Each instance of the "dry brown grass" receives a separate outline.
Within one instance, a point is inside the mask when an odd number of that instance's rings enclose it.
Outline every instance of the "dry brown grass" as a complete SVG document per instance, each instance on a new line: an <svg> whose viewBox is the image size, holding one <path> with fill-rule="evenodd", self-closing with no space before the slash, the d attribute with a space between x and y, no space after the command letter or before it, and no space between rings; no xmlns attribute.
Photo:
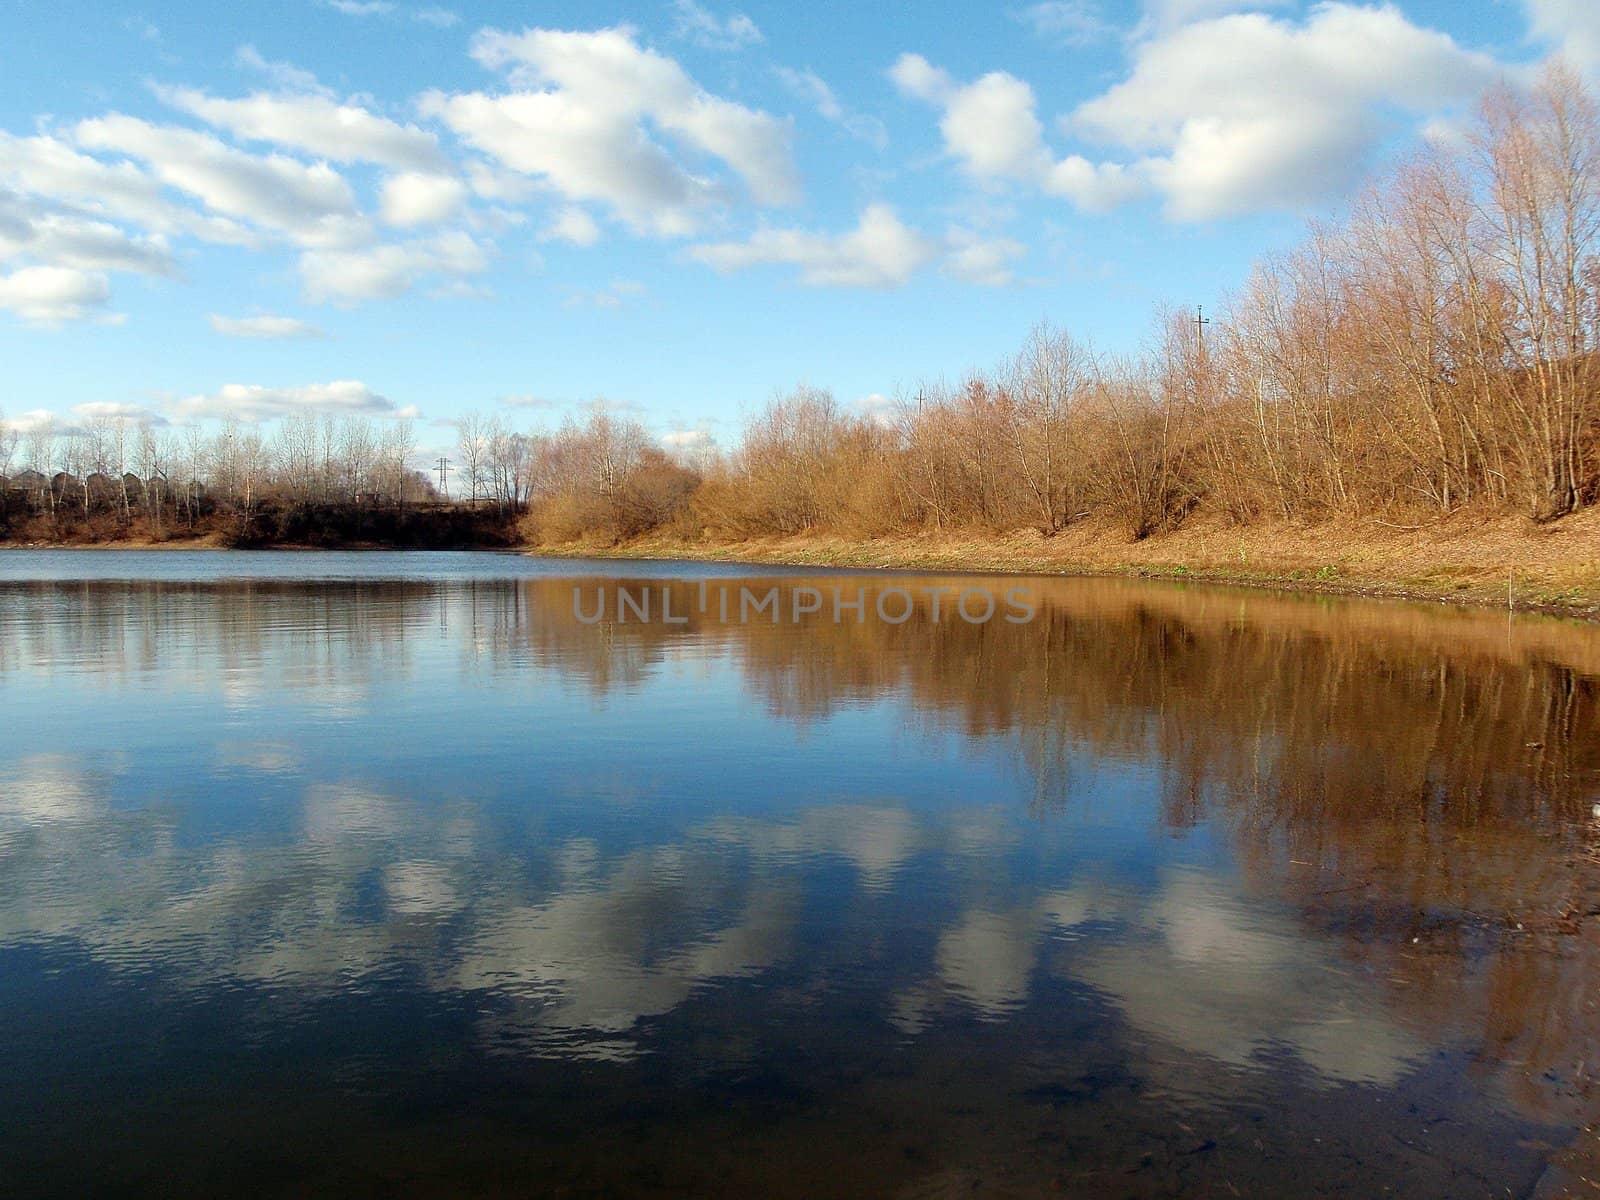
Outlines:
<svg viewBox="0 0 1600 1200"><path fill-rule="evenodd" d="M616 546L577 541L536 547L539 552L645 558L720 559L758 563L1042 573L1143 575L1211 580L1325 592L1407 596L1464 603L1506 605L1509 591L1517 607L1600 616L1600 512L1589 510L1544 526L1513 516L1465 517L1406 529L1366 518L1313 523L1283 522L1238 526L1214 517L1197 516L1179 529L1132 542L1114 519L1088 519L1048 539L1031 529L1003 535L972 531L931 533L858 540L823 534L729 540L699 540L651 534Z"/></svg>

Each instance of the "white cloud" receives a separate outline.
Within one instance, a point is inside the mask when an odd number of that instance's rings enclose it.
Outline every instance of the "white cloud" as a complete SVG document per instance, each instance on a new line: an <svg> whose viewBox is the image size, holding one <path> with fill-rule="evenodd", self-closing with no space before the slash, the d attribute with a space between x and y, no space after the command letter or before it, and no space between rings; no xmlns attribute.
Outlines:
<svg viewBox="0 0 1600 1200"><path fill-rule="evenodd" d="M473 193L482 199L506 203L522 203L534 198L540 191L539 184L527 177L481 160L472 160L467 163L466 172Z"/></svg>
<svg viewBox="0 0 1600 1200"><path fill-rule="evenodd" d="M580 208L573 206L562 210L540 235L540 241L564 241L576 246L585 247L593 245L600 239L601 231L598 225L590 215Z"/></svg>
<svg viewBox="0 0 1600 1200"><path fill-rule="evenodd" d="M404 171L442 173L452 169L434 135L412 125L402 125L351 103L340 103L324 95L255 93L239 99L216 98L196 89L156 87L156 94L168 105L228 133L238 140L266 142L304 151L340 163L369 162Z"/></svg>
<svg viewBox="0 0 1600 1200"><path fill-rule="evenodd" d="M1050 168L1043 185L1047 192L1070 200L1083 211L1091 213L1107 212L1144 194L1149 189L1142 174L1143 164L1134 164L1131 168L1115 162L1095 163L1079 155L1069 155Z"/></svg>
<svg viewBox="0 0 1600 1200"><path fill-rule="evenodd" d="M355 250L311 250L301 255L299 269L308 300L347 304L371 298L390 298L403 294L424 277L441 277L446 288L488 268L486 251L467 234L452 231L430 240Z"/></svg>
<svg viewBox="0 0 1600 1200"><path fill-rule="evenodd" d="M1092 0L1044 0L1012 12L1013 18L1026 25L1042 40L1066 46L1080 46L1102 40L1114 32L1103 16L1099 5Z"/></svg>
<svg viewBox="0 0 1600 1200"><path fill-rule="evenodd" d="M850 407L875 424L887 428L891 427L899 420L901 405L897 400L881 393L872 393L849 402Z"/></svg>
<svg viewBox="0 0 1600 1200"><path fill-rule="evenodd" d="M323 336L322 331L296 318L273 315L260 315L234 318L210 313L209 321L214 331L225 336L254 339L267 339L278 340L302 338L319 338Z"/></svg>
<svg viewBox="0 0 1600 1200"><path fill-rule="evenodd" d="M733 13L721 20L695 0L674 0L675 35L693 42L703 48L726 52L736 51L764 41L763 35L753 20L742 13Z"/></svg>
<svg viewBox="0 0 1600 1200"><path fill-rule="evenodd" d="M569 294L565 302L565 307L592 307L604 309L620 309L629 299L644 295L648 290L644 284L630 280L616 280L603 289L588 291L575 291Z"/></svg>
<svg viewBox="0 0 1600 1200"><path fill-rule="evenodd" d="M715 440L711 434L704 430L679 430L666 432L660 438L661 443L670 449L683 451L709 448L715 444Z"/></svg>
<svg viewBox="0 0 1600 1200"><path fill-rule="evenodd" d="M826 120L838 124L853 136L881 151L887 147L888 141L887 131L882 122L874 117L850 112L841 103L830 86L813 71L777 66L775 71L779 79L793 95L812 106Z"/></svg>
<svg viewBox="0 0 1600 1200"><path fill-rule="evenodd" d="M332 92L320 84L315 75L310 72L286 62L265 59L252 44L243 44L235 51L234 65L258 72L265 76L278 88L283 91L332 97Z"/></svg>
<svg viewBox="0 0 1600 1200"><path fill-rule="evenodd" d="M109 282L104 274L57 266L29 266L0 277L0 309L8 310L30 323L48 325L105 315L105 307L110 297Z"/></svg>
<svg viewBox="0 0 1600 1200"><path fill-rule="evenodd" d="M638 46L630 29L617 28L588 33L536 29L517 34L486 30L474 39L472 55L488 68L506 70L517 90L502 95L426 93L419 105L424 115L440 119L468 143L514 170L536 178L570 201L605 203L634 230L673 237L691 233L700 225L705 210L727 201L727 188L679 163L651 133L657 131L690 150L720 160L739 176L759 203L788 203L799 194L787 122L706 93L671 59Z"/></svg>
<svg viewBox="0 0 1600 1200"><path fill-rule="evenodd" d="M962 160L970 173L979 178L1012 178L1028 181L1049 171L1050 161L1042 139L1042 128L1035 115L1035 98L1030 86L1008 74L994 71L973 83L953 90L947 97L941 127L948 148Z"/></svg>
<svg viewBox="0 0 1600 1200"><path fill-rule="evenodd" d="M1211 15L1242 6L1217 0L1169 0L1151 7L1143 30L1132 44L1133 67L1125 79L1082 105L1061 125L1069 134L1110 147L1125 160L1094 161L1078 153L1057 160L1045 144L1032 87L1006 72L993 72L964 85L917 54L902 55L889 72L901 92L940 107L944 146L966 174L979 184L1019 183L1068 199L1086 211L1105 211L1153 189L1164 196L1169 218L1203 220L1273 209L1298 209L1334 199L1358 181L1395 110L1425 118L1475 97L1501 73L1493 59L1464 49L1444 33L1415 26L1395 7L1322 2L1301 22L1256 12Z"/></svg>
<svg viewBox="0 0 1600 1200"><path fill-rule="evenodd" d="M345 180L326 163L308 164L280 155L254 156L228 146L211 135L177 127L156 125L121 113L79 122L74 131L77 142L89 149L120 152L145 161L162 181L195 197L213 211L273 230L305 246L349 244L366 236L366 224L357 211L351 190Z"/></svg>
<svg viewBox="0 0 1600 1200"><path fill-rule="evenodd" d="M109 223L44 211L0 187L0 261L23 259L34 265L57 266L95 271L116 271L174 278L179 272L164 238L157 236L135 236Z"/></svg>
<svg viewBox="0 0 1600 1200"><path fill-rule="evenodd" d="M184 418L233 418L248 422L256 422L303 413L398 415L395 404L360 381L343 380L292 387L269 387L257 385L229 384L214 393L189 397L173 404L173 410Z"/></svg>
<svg viewBox="0 0 1600 1200"><path fill-rule="evenodd" d="M393 226L406 227L444 222L455 214L466 199L466 186L456 176L415 172L405 172L385 180L381 196L381 213L385 222Z"/></svg>
<svg viewBox="0 0 1600 1200"><path fill-rule="evenodd" d="M1169 31L1185 24L1241 12L1290 7L1295 0L1145 0L1144 15L1138 32L1141 36Z"/></svg>
<svg viewBox="0 0 1600 1200"><path fill-rule="evenodd" d="M394 12L394 4L387 0L321 0L324 5L346 15L357 16L386 16Z"/></svg>
<svg viewBox="0 0 1600 1200"><path fill-rule="evenodd" d="M1094 164L1075 154L1056 162L1045 143L1032 87L1006 72L992 72L969 84L956 84L947 73L916 54L905 54L891 68L889 76L902 92L942 108L940 128L946 150L972 180L987 185L1013 181L1070 200L1085 211L1105 211L1139 195L1145 186L1136 174L1116 163Z"/></svg>
<svg viewBox="0 0 1600 1200"><path fill-rule="evenodd" d="M705 244L691 248L689 256L723 273L761 265L789 264L800 268L801 282L814 286L881 288L901 285L934 257L935 249L924 236L903 224L889 205L873 204L863 211L856 229L836 236L800 230L764 229L754 233L748 241Z"/></svg>
<svg viewBox="0 0 1600 1200"><path fill-rule="evenodd" d="M30 410L5 417L5 426L10 432L22 437L41 432L72 433L72 427L62 421L60 414L43 408Z"/></svg>
<svg viewBox="0 0 1600 1200"><path fill-rule="evenodd" d="M949 252L942 269L945 274L968 283L993 287L1008 286L1016 281L1010 266L1026 254L1026 247L1018 241L1004 238L987 238L970 231L953 229L947 238Z"/></svg>
<svg viewBox="0 0 1600 1200"><path fill-rule="evenodd" d="M414 22L442 29L452 27L460 22L460 15L453 10L437 6L426 6L402 9L390 0L320 0L323 6L353 17L389 18L406 15Z"/></svg>
<svg viewBox="0 0 1600 1200"><path fill-rule="evenodd" d="M26 194L46 199L77 212L129 222L159 233L189 232L206 240L234 244L248 244L254 239L250 231L232 220L197 214L165 198L160 182L129 161L108 164L76 150L54 136L17 137L0 130L0 182Z"/></svg>
<svg viewBox="0 0 1600 1200"><path fill-rule="evenodd" d="M1600 7L1591 0L1522 0L1534 37L1554 44L1574 68L1587 72L1600 71Z"/></svg>
<svg viewBox="0 0 1600 1200"><path fill-rule="evenodd" d="M1398 9L1324 2L1302 24L1257 13L1225 16L1188 24L1135 46L1133 70L1127 79L1079 107L1069 123L1075 132L1151 157L1138 167L1166 195L1168 215L1181 219L1206 219L1275 208L1300 208L1333 198L1357 182L1384 128L1383 111L1397 108L1422 115L1473 98L1501 73L1493 59L1462 49L1446 34L1412 25Z"/></svg>
<svg viewBox="0 0 1600 1200"><path fill-rule="evenodd" d="M953 83L947 72L935 67L922 56L914 53L904 53L890 67L888 74L892 82L905 94L932 103L943 103L953 88Z"/></svg>
<svg viewBox="0 0 1600 1200"><path fill-rule="evenodd" d="M117 402L102 401L79 404L73 407L72 413L82 421L102 420L143 424L160 427L169 424L168 419L163 415L141 406Z"/></svg>

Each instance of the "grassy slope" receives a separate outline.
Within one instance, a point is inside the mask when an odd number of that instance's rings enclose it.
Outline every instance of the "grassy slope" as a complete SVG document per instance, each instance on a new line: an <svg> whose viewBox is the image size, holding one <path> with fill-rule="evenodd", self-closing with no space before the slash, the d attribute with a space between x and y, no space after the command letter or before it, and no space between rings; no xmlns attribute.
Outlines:
<svg viewBox="0 0 1600 1200"><path fill-rule="evenodd" d="M1543 527L1515 518L1465 518L1411 530L1361 519L1310 525L1287 523L1241 527L1199 519L1174 532L1131 543L1119 528L1088 521L1049 539L1030 531L1001 535L965 532L857 540L828 535L708 542L656 535L613 546L584 542L534 548L536 553L641 558L676 558L883 568L930 568L979 571L1181 577L1327 592L1402 596L1505 606L1509 589L1516 606L1600 617L1600 512L1588 512Z"/></svg>

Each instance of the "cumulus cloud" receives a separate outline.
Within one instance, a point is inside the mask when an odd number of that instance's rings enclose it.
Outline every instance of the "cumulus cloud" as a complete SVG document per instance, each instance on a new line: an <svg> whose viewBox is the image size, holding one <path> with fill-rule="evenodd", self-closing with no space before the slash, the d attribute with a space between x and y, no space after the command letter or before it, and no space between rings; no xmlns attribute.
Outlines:
<svg viewBox="0 0 1600 1200"><path fill-rule="evenodd" d="M0 188L0 261L25 260L33 265L58 266L94 271L114 271L175 278L179 272L165 239L159 236L136 236L106 222L48 212Z"/></svg>
<svg viewBox="0 0 1600 1200"><path fill-rule="evenodd" d="M70 433L76 431L62 421L61 415L53 411L41 408L29 410L6 416L4 422L5 426L8 431L21 437L42 433Z"/></svg>
<svg viewBox="0 0 1600 1200"><path fill-rule="evenodd" d="M159 181L131 162L105 163L48 134L21 138L0 130L0 184L76 212L127 222L157 233L189 233L206 240L234 244L248 244L253 240L250 231L232 219L197 214L167 199Z"/></svg>
<svg viewBox="0 0 1600 1200"><path fill-rule="evenodd" d="M1590 0L1523 0L1532 32L1535 37L1555 45L1560 53L1577 69L1588 72L1600 72L1600 8Z"/></svg>
<svg viewBox="0 0 1600 1200"><path fill-rule="evenodd" d="M794 95L811 106L824 119L839 125L853 136L881 151L886 148L888 141L887 130L878 118L849 112L838 99L830 85L814 72L778 66L775 71L780 81Z"/></svg>
<svg viewBox="0 0 1600 1200"><path fill-rule="evenodd" d="M72 414L84 422L103 421L140 424L156 427L166 426L170 423L165 416L142 406L118 402L100 401L80 404L73 407Z"/></svg>
<svg viewBox="0 0 1600 1200"><path fill-rule="evenodd" d="M870 288L900 286L934 257L936 250L926 237L903 224L890 206L876 203L865 208L855 229L842 234L826 234L794 229L762 229L746 241L704 244L690 248L690 257L724 273L761 265L792 265L799 268L801 281L807 285Z"/></svg>
<svg viewBox="0 0 1600 1200"><path fill-rule="evenodd" d="M456 231L423 241L380 245L375 248L314 250L301 254L299 269L307 299L315 302L330 301L344 305L372 298L391 298L407 292L422 278L437 277L445 289L487 269L488 253L469 235Z"/></svg>
<svg viewBox="0 0 1600 1200"><path fill-rule="evenodd" d="M1164 32L1194 21L1207 20L1228 14L1290 7L1295 0L1145 0L1143 17L1138 30L1140 35Z"/></svg>
<svg viewBox="0 0 1600 1200"><path fill-rule="evenodd" d="M1169 218L1203 220L1275 209L1299 209L1335 198L1357 182L1395 111L1429 117L1480 94L1501 72L1493 58L1464 49L1443 32L1418 27L1395 7L1328 2L1317 5L1303 21L1235 9L1252 6L1209 0L1171 0L1153 7L1132 47L1132 69L1124 80L1079 106L1061 125L1068 134L1111 148L1122 160L1094 161L1078 153L1056 158L1047 147L1031 86L1001 70L964 84L917 54L904 54L889 73L901 93L938 106L945 151L979 184L1019 183L1066 199L1087 211L1106 211L1153 189L1164 197Z"/></svg>
<svg viewBox="0 0 1600 1200"><path fill-rule="evenodd" d="M945 274L962 281L982 286L1003 287L1017 282L1011 266L1025 255L1026 247L1020 242L1005 238L986 238L972 231L954 230L947 237L949 252L942 268Z"/></svg>
<svg viewBox="0 0 1600 1200"><path fill-rule="evenodd" d="M404 227L440 223L449 219L459 211L466 198L466 185L454 175L406 172L390 178L383 183L381 198L381 213L385 222L393 226Z"/></svg>
<svg viewBox="0 0 1600 1200"><path fill-rule="evenodd" d="M627 27L589 32L534 29L517 34L486 29L474 39L472 54L484 66L507 72L515 90L502 94L429 92L419 102L423 114L441 121L470 145L513 170L536 179L571 202L602 202L635 231L670 236L688 235L700 226L705 210L727 202L727 187L686 168L653 133L725 164L763 205L794 201L799 189L790 151L790 126L766 113L713 96L697 85L674 60L640 46Z"/></svg>
<svg viewBox="0 0 1600 1200"><path fill-rule="evenodd" d="M242 141L265 142L310 153L340 163L369 162L408 172L441 173L452 170L434 135L415 126L400 124L353 103L342 103L316 91L291 94L258 92L238 99L216 97L196 89L158 86L154 91L163 102Z"/></svg>
<svg viewBox="0 0 1600 1200"><path fill-rule="evenodd" d="M1115 163L1095 164L1075 154L1056 161L1045 143L1032 86L1006 72L992 72L969 84L957 84L947 72L915 54L905 54L890 68L890 78L903 93L941 108L940 128L946 150L970 178L984 185L1017 182L1069 200L1085 211L1105 211L1139 195L1145 186L1136 174Z"/></svg>
<svg viewBox="0 0 1600 1200"><path fill-rule="evenodd" d="M345 380L290 387L273 387L229 383L214 393L189 397L174 403L173 410L184 418L231 418L251 423L304 413L326 413L340 415L400 415L393 402L359 381Z"/></svg>
<svg viewBox="0 0 1600 1200"><path fill-rule="evenodd" d="M109 280L101 273L57 266L29 266L0 277L0 309L8 310L30 323L50 325L104 315L110 296Z"/></svg>
<svg viewBox="0 0 1600 1200"><path fill-rule="evenodd" d="M265 314L243 317L228 317L217 314L210 314L208 320L214 331L225 336L253 339L280 340L307 338L319 338L324 336L321 330L297 318Z"/></svg>
<svg viewBox="0 0 1600 1200"><path fill-rule="evenodd" d="M576 246L585 247L593 245L600 239L601 233L599 226L589 214L580 208L574 206L563 209L545 228L539 237L545 241L563 241Z"/></svg>
<svg viewBox="0 0 1600 1200"><path fill-rule="evenodd" d="M674 0L673 6L675 35L708 49L726 52L736 51L765 41L763 35L753 20L742 13L733 13L724 18L719 18L694 0Z"/></svg>
<svg viewBox="0 0 1600 1200"><path fill-rule="evenodd" d="M884 428L892 427L899 418L901 407L899 401L881 393L874 392L865 396L859 397L850 402L850 407L867 419Z"/></svg>
<svg viewBox="0 0 1600 1200"><path fill-rule="evenodd" d="M255 156L229 146L211 135L193 130L155 124L120 113L82 121L74 128L75 139L85 148L123 153L147 163L156 176L170 186L194 196L214 212L271 230L305 246L348 244L364 237L367 225L358 212L348 183L326 163L307 164L281 155Z"/></svg>
<svg viewBox="0 0 1600 1200"><path fill-rule="evenodd" d="M1473 97L1498 77L1500 68L1487 56L1465 50L1445 34L1413 25L1397 8L1325 3L1300 24L1261 13L1235 14L1187 24L1137 45L1130 77L1076 109L1069 124L1079 134L1150 156L1139 168L1166 196L1168 214L1179 219L1206 219L1276 208L1302 208L1340 194L1356 182L1385 127L1381 113L1390 107L1423 115Z"/></svg>
<svg viewBox="0 0 1600 1200"><path fill-rule="evenodd" d="M675 451L690 451L706 449L714 445L716 441L708 431L695 429L670 431L661 435L660 440L663 445Z"/></svg>

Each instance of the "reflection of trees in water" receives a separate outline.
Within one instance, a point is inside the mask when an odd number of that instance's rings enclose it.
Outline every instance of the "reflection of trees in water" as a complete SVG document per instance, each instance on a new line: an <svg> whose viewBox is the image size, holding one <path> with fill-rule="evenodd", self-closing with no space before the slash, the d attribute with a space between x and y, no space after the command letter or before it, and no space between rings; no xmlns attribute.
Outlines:
<svg viewBox="0 0 1600 1200"><path fill-rule="evenodd" d="M1600 930L1591 918L1594 873L1579 862L1596 837L1590 806L1600 797L1600 638L1588 627L1419 608L1162 588L1109 581L1028 581L1043 603L1031 625L933 623L926 600L909 623L733 624L710 631L736 657L749 687L776 715L823 720L852 700L903 694L919 721L974 738L1003 738L1025 766L1041 809L1073 803L1078 768L1112 759L1159 771L1164 822L1181 828L1212 819L1229 830L1249 886L1280 896L1382 984L1391 1004L1419 1027L1460 1028L1482 1038L1484 1062L1505 1064L1500 1083L1539 1113L1587 1103L1587 1066L1600 1059ZM569 583L537 582L540 638L586 643L592 632L565 617ZM706 637L702 628L611 623L605 635L649 656L676 639ZM807 582L859 586L860 576Z"/></svg>
<svg viewBox="0 0 1600 1200"><path fill-rule="evenodd" d="M369 584L334 581L307 583L240 581L226 583L89 581L69 583L0 584L0 678L27 673L60 672L120 685L161 675L196 683L220 681L225 690L248 694L284 686L361 691L381 680L405 678L416 643L435 635L442 586L424 582Z"/></svg>
<svg viewBox="0 0 1600 1200"><path fill-rule="evenodd" d="M585 677L597 690L662 660L675 643L709 644L735 654L749 689L778 716L821 721L851 703L904 694L917 719L973 737L1009 737L1032 769L1045 780L1069 775L1073 751L1160 767L1172 824L1230 812L1245 826L1274 832L1295 852L1338 854L1342 832L1384 819L1435 839L1460 828L1535 829L1570 842L1586 836L1587 803L1600 781L1600 640L1592 628L1400 606L1192 591L1110 581L1026 581L1042 602L1032 624L967 624L945 611L937 624L919 595L917 616L901 625L808 618L802 626L758 620L727 624L696 614L683 626L633 622L584 626L571 615L574 581L591 597L602 580L545 579L517 584L533 597L524 624L504 628L537 648L541 659ZM917 579L867 583L868 606L879 587L974 586L972 578ZM862 587L861 575L803 580L822 589ZM694 584L674 585L675 610L693 612ZM757 590L794 580L751 580Z"/></svg>

